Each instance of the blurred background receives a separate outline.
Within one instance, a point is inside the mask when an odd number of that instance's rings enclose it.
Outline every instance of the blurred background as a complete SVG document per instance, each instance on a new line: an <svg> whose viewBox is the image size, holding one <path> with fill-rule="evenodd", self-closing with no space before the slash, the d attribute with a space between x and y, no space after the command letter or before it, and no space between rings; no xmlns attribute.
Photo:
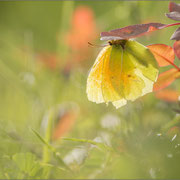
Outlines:
<svg viewBox="0 0 180 180"><path fill-rule="evenodd" d="M178 100L180 93L180 85L178 80L168 87L167 92L158 96L151 93L119 109L115 109L112 105L100 104L89 102L86 95L86 82L88 74L101 48L88 46L88 42L99 45L107 43L99 40L100 32L135 24L154 22L167 23L174 23L164 15L168 10L169 1L52 1L33 1L22 2L0 2L0 170L0 178L11 179L35 178L83 179L117 178L122 179L164 179L176 179L180 177L179 167L180 163L180 106ZM170 27L136 39L144 45L156 43L162 43L173 46L173 42L170 38L176 27ZM163 67L161 71L168 69Z"/></svg>

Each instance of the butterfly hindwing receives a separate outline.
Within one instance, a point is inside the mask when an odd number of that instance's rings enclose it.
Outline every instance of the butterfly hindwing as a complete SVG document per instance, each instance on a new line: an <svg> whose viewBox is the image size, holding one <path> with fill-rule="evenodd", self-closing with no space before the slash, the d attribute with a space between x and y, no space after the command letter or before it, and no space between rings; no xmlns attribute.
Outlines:
<svg viewBox="0 0 180 180"><path fill-rule="evenodd" d="M134 100L140 96L141 96L142 92L142 90L145 86L143 79L136 74L137 69L133 63L132 59L128 57L128 52L120 46L113 46L111 55L109 67L109 71L111 72L110 81L111 85L112 83L113 88L120 96L122 98L126 100ZM115 101L120 100L120 98L116 98Z"/></svg>
<svg viewBox="0 0 180 180"><path fill-rule="evenodd" d="M156 61L153 55L148 48L144 46L136 41L128 40L126 44L126 52L127 50L129 57L130 55L132 60L133 58L133 63L141 70L144 76L154 82L156 81L158 73L158 66Z"/></svg>

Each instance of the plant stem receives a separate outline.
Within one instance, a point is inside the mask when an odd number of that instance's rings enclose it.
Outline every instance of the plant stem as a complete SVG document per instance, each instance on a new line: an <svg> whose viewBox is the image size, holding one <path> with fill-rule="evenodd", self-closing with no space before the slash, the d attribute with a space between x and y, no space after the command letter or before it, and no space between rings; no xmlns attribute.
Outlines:
<svg viewBox="0 0 180 180"><path fill-rule="evenodd" d="M66 44L65 39L66 41L65 37L70 28L70 23L72 15L74 5L74 1L63 1L61 12L61 19L60 28L58 34L58 40L57 53L58 55L61 59L61 67L63 62L63 66L65 63L66 59L69 49L67 45Z"/></svg>
<svg viewBox="0 0 180 180"><path fill-rule="evenodd" d="M42 137L41 136L39 133L32 129L31 129L35 135L39 138L44 145L45 146L46 146L48 150L52 152L54 156L63 167L72 172L70 168L65 164L63 160L60 156L59 152L57 152L56 148L55 148L52 146Z"/></svg>
<svg viewBox="0 0 180 180"><path fill-rule="evenodd" d="M47 119L48 117L48 122L45 132L45 138L44 138L47 143L49 144L50 142L51 137L52 125L54 112L53 109L50 109L48 112ZM43 151L43 161L44 163L48 163L50 158L50 156L49 147L45 145L44 144Z"/></svg>

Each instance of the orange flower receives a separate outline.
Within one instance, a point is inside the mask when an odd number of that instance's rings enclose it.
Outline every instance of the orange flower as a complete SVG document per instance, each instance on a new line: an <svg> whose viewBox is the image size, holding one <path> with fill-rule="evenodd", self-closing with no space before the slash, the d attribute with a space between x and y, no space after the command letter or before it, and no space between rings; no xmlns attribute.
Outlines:
<svg viewBox="0 0 180 180"><path fill-rule="evenodd" d="M38 57L39 62L43 63L44 65L53 70L56 69L58 61L59 61L56 55L51 53L43 52L45 53L42 53L38 54L37 59Z"/></svg>
<svg viewBox="0 0 180 180"><path fill-rule="evenodd" d="M61 114L58 118L58 121L52 133L52 139L55 140L59 139L60 138L66 134L71 130L75 123L79 115L79 108L76 104L68 103L69 104L64 104L61 108L60 110Z"/></svg>
<svg viewBox="0 0 180 180"><path fill-rule="evenodd" d="M79 6L79 7L75 9L72 19L72 25L71 29L67 35L67 44L74 50L80 50L82 48L87 48L87 45L88 41L92 41L96 38L97 32L96 26L94 18L93 12L89 7L83 6Z"/></svg>
<svg viewBox="0 0 180 180"><path fill-rule="evenodd" d="M59 139L60 138L65 134L70 131L74 124L77 117L77 113L75 112L66 112L59 120L59 121L53 132L52 139L53 137L53 140Z"/></svg>
<svg viewBox="0 0 180 180"><path fill-rule="evenodd" d="M180 96L180 92L177 91L172 89L164 89L164 90L156 92L155 95L158 99L161 99L168 102L177 102Z"/></svg>
<svg viewBox="0 0 180 180"><path fill-rule="evenodd" d="M80 67L82 68L89 67L88 62L90 55L91 57L92 52L92 48L89 48L88 43L89 42L93 42L96 38L97 40L97 30L95 22L94 15L92 9L86 6L80 6L75 9L75 10L72 16L71 27L65 38L67 46L68 44L70 51L70 52L66 59L68 59L65 65L64 70L65 74L69 74L73 68L74 69Z"/></svg>

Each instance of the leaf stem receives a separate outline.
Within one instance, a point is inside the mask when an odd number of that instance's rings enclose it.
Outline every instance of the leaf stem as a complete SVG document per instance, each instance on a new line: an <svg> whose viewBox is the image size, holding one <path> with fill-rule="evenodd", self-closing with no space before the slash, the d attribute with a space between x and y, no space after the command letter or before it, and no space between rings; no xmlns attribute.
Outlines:
<svg viewBox="0 0 180 180"><path fill-rule="evenodd" d="M180 71L180 68L172 62L167 59L164 59L173 66L179 71Z"/></svg>
<svg viewBox="0 0 180 180"><path fill-rule="evenodd" d="M175 23L166 25L164 26L168 27L175 26L176 25L180 25L180 23Z"/></svg>

